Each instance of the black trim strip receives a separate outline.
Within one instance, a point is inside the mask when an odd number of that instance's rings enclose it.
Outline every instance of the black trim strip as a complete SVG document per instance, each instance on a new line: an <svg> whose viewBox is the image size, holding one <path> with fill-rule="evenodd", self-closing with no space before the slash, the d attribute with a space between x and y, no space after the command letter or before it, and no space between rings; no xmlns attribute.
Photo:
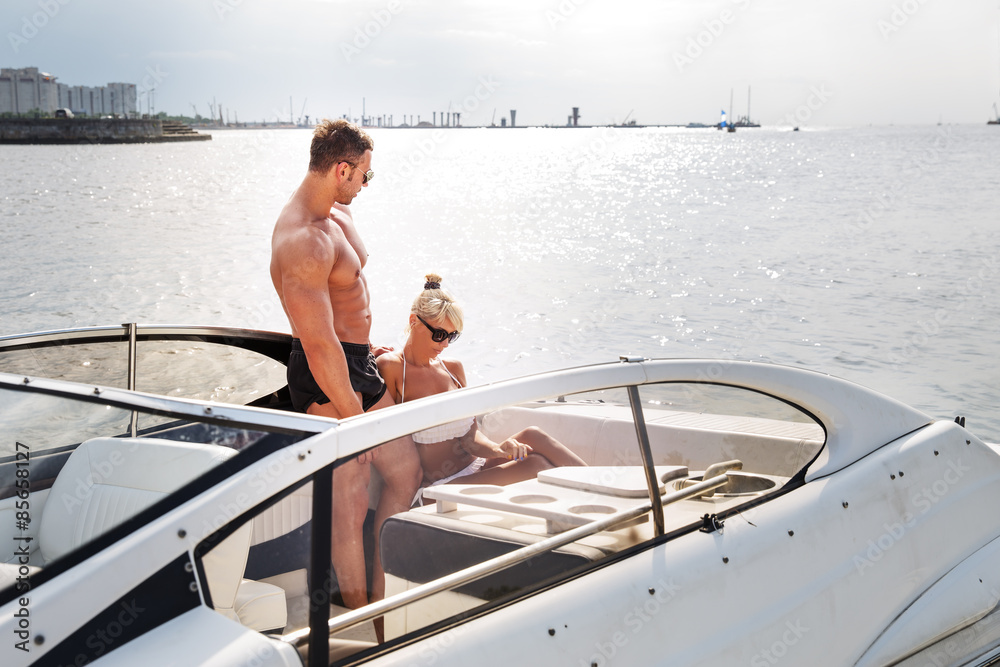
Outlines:
<svg viewBox="0 0 1000 667"><path fill-rule="evenodd" d="M309 626L310 630L307 667L326 667L329 663L329 620L331 592L330 566L326 564L331 563L333 465L331 464L316 472L313 478L312 526L309 580Z"/></svg>
<svg viewBox="0 0 1000 667"><path fill-rule="evenodd" d="M76 665L87 664L101 657L201 604L188 555L184 554L154 574L110 605L85 622L82 626L38 659L35 665Z"/></svg>

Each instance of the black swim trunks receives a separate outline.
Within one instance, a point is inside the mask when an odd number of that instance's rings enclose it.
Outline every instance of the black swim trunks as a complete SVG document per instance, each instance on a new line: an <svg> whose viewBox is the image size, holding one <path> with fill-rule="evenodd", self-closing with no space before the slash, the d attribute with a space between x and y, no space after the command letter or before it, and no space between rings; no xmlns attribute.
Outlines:
<svg viewBox="0 0 1000 667"><path fill-rule="evenodd" d="M348 343L341 343L347 362L351 384L354 390L361 393L363 410L367 411L381 399L387 388L385 383L378 371L375 359L368 345ZM329 403L329 399L320 388L309 368L300 339L293 339L291 352L287 369L287 379L294 410L305 413L312 403L324 404Z"/></svg>

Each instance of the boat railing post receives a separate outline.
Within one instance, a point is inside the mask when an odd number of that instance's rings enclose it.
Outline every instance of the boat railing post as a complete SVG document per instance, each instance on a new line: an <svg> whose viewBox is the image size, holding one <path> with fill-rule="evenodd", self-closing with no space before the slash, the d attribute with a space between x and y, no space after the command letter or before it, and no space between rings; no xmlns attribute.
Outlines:
<svg viewBox="0 0 1000 667"><path fill-rule="evenodd" d="M661 537L664 533L664 519L662 503L659 488L659 481L656 474L647 431L644 420L638 386L630 385L627 389L644 468L651 504L655 535ZM631 361L631 359L623 357L622 361Z"/></svg>
<svg viewBox="0 0 1000 667"><path fill-rule="evenodd" d="M127 375L126 379L128 391L136 391L137 325L135 322L122 324L126 330L126 334L128 338L127 359ZM136 437L137 433L138 412L133 409L130 419L130 433L131 437Z"/></svg>
<svg viewBox="0 0 1000 667"><path fill-rule="evenodd" d="M128 338L127 377L127 389L134 392L136 388L136 358L137 324L133 322L131 323L125 323L122 325L126 330L126 334Z"/></svg>

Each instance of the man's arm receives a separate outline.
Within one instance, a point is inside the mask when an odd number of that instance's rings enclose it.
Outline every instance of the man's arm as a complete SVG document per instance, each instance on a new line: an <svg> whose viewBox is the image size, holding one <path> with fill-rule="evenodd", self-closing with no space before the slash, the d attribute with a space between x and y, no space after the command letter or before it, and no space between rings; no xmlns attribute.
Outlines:
<svg viewBox="0 0 1000 667"><path fill-rule="evenodd" d="M346 418L363 412L361 404L351 385L345 356L334 327L334 318L329 289L329 278L337 257L336 248L328 236L316 230L301 234L282 254L280 266L283 299L286 310L305 352L310 370L319 386L329 399L337 417Z"/></svg>

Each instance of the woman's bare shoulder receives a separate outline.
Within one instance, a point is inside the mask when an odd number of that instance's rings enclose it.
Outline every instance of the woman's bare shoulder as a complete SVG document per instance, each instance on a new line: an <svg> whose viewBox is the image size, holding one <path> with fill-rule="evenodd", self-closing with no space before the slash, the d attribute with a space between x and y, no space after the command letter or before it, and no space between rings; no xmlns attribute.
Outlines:
<svg viewBox="0 0 1000 667"><path fill-rule="evenodd" d="M459 380L463 387L467 385L465 372L463 363L456 359L441 359L442 362L451 374L455 376Z"/></svg>

